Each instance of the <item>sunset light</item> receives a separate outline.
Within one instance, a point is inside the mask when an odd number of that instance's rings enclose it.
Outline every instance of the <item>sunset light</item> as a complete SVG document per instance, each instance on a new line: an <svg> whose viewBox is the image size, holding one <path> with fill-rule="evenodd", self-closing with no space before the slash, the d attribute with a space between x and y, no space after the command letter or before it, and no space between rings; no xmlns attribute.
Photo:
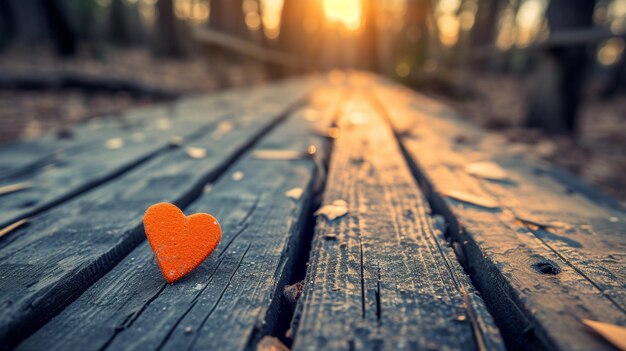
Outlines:
<svg viewBox="0 0 626 351"><path fill-rule="evenodd" d="M346 29L350 31L354 31L358 30L361 24L362 16L362 12L360 0L324 0L323 5L325 16L329 21L339 23Z"/></svg>

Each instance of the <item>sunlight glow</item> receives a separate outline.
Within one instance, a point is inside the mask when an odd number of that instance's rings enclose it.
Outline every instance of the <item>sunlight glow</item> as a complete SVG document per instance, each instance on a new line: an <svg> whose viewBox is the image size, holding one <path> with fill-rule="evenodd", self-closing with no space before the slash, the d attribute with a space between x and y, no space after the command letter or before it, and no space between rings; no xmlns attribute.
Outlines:
<svg viewBox="0 0 626 351"><path fill-rule="evenodd" d="M342 25L347 31L355 31L360 28L362 19L362 10L360 0L323 0L323 7L326 18L331 22L335 22Z"/></svg>
<svg viewBox="0 0 626 351"><path fill-rule="evenodd" d="M619 38L613 38L606 41L601 47L598 51L597 57L599 62L603 65L608 66L612 65L619 61L619 60L623 54L625 45L623 39Z"/></svg>
<svg viewBox="0 0 626 351"><path fill-rule="evenodd" d="M280 26L281 16L284 0L260 0L261 10L261 18L263 26L264 33L268 39L275 39L279 36L280 32Z"/></svg>

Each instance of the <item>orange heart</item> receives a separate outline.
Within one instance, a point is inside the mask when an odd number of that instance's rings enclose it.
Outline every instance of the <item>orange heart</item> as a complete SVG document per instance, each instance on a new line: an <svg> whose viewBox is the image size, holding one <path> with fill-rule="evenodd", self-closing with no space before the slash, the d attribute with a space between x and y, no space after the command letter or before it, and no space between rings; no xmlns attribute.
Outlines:
<svg viewBox="0 0 626 351"><path fill-rule="evenodd" d="M216 248L221 238L221 229L217 220L209 214L200 213L187 216L175 205L168 203L158 203L148 208L143 219L146 234L151 247L156 257L159 266L167 282L171 284L185 276L203 262Z"/></svg>

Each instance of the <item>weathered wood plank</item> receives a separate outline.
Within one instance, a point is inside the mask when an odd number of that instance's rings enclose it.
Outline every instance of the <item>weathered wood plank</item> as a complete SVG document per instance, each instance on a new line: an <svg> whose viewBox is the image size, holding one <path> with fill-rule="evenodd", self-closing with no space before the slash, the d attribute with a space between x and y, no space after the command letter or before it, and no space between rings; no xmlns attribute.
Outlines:
<svg viewBox="0 0 626 351"><path fill-rule="evenodd" d="M607 343L584 326L581 319L597 320L620 325L626 325L625 293L626 281L626 215L617 209L603 196L590 196L588 187L578 191L573 182L564 183L536 163L512 154L501 141L455 118L455 114L441 104L401 89L373 83L380 101L384 106L410 158L414 160L415 172L422 174L424 188L430 189L430 199L450 222L450 234L464 258L474 280L490 307L510 346L515 349L522 348L576 350L611 349ZM474 161L491 161L501 165L509 178L500 182L469 175L464 169ZM492 209L461 202L445 196L449 191L457 191L496 203L497 207Z"/></svg>
<svg viewBox="0 0 626 351"><path fill-rule="evenodd" d="M341 200L346 202L347 214L332 221L318 216L303 295L298 304L300 312L296 317L297 329L294 350L357 350L452 349L503 349L500 336L481 300L475 293L439 230L433 224L428 205L413 178L391 131L361 92L357 92L342 107L339 136L335 143L323 202L329 205Z"/></svg>
<svg viewBox="0 0 626 351"><path fill-rule="evenodd" d="M183 149L178 149L153 159L101 187L65 203L33 218L28 226L22 226L0 243L0 303L4 308L0 318L0 344L4 347L16 344L68 304L115 265L129 252L144 239L141 223L142 214L149 205L162 201L167 201L185 205L201 192L205 183L214 179L267 131L282 119L287 109L306 95L311 85L308 81L299 86L292 85L247 114L235 115L231 120L235 127L219 133L220 139L216 140L213 132L195 140L191 145L206 149L206 157L199 159L189 157Z"/></svg>
<svg viewBox="0 0 626 351"><path fill-rule="evenodd" d="M214 253L193 273L173 285L165 284L148 244L143 242L118 265L51 321L17 348L26 350L43 349L50 350L161 349L240 350L256 343L261 336L274 329L278 317L282 287L290 282L299 256L308 254L299 250L304 246L311 205L321 184L316 164L307 156L295 159L261 159L254 150L291 150L305 154L310 144L317 147L316 157L323 161L327 156L329 141L306 126L312 123L321 126L330 126L340 89L325 89L314 94L313 105L293 113L289 120L264 139L193 203L186 212L211 212L218 218L224 231L222 241ZM294 200L284 194L294 188L302 189L302 195ZM239 181L232 176L239 172L244 176Z"/></svg>
<svg viewBox="0 0 626 351"><path fill-rule="evenodd" d="M0 204L0 228L23 218L29 217L114 178L160 153L172 151L169 147L172 137L177 136L185 142L190 142L217 126L220 134L225 128L232 128L228 119L235 114L241 114L268 99L280 99L284 93L296 87L288 83L268 87L258 92L249 89L229 95L219 108L215 108L218 100L199 101L187 103L174 109L167 117L146 119L137 114L125 124L127 130L117 127L97 129L98 136L94 140L82 138L86 143L80 144L78 139L72 147L67 148L56 156L45 168L39 168L23 174L0 181L0 185L20 183L28 183L32 185L27 189L2 196Z"/></svg>

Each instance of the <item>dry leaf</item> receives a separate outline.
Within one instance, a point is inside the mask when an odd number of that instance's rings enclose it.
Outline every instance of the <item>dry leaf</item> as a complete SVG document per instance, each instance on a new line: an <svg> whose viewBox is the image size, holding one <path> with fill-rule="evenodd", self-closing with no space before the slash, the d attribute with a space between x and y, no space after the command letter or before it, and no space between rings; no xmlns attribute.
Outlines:
<svg viewBox="0 0 626 351"><path fill-rule="evenodd" d="M201 159L205 157L206 157L206 151L204 148L194 147L186 147L186 152L188 156L194 159Z"/></svg>
<svg viewBox="0 0 626 351"><path fill-rule="evenodd" d="M551 224L548 224L529 219L516 216L516 219L523 225L529 226L528 225L535 227L531 229L541 229L546 228L557 227L559 222L555 222ZM556 223L557 225L554 224Z"/></svg>
<svg viewBox="0 0 626 351"><path fill-rule="evenodd" d="M304 192L305 191L301 188L298 187L291 189L285 193L286 196L291 199L296 201L301 197Z"/></svg>
<svg viewBox="0 0 626 351"><path fill-rule="evenodd" d="M344 200L335 200L332 204L328 204L323 206L315 212L315 216L323 215L327 220L332 221L338 218L342 217L348 213L347 204Z"/></svg>
<svg viewBox="0 0 626 351"><path fill-rule="evenodd" d="M253 157L258 159L269 160L289 160L300 159L304 157L304 153L300 151L288 150L257 150L253 152Z"/></svg>
<svg viewBox="0 0 626 351"><path fill-rule="evenodd" d="M26 189L32 187L32 183L28 182L24 182L20 183L16 183L10 185L0 186L0 195L3 195L15 192Z"/></svg>
<svg viewBox="0 0 626 351"><path fill-rule="evenodd" d="M141 142L145 140L145 134L141 132L136 132L131 135L132 140L136 142Z"/></svg>
<svg viewBox="0 0 626 351"><path fill-rule="evenodd" d="M0 230L0 237L2 237L7 234L23 225L29 221L29 218L25 218L17 221L1 229Z"/></svg>
<svg viewBox="0 0 626 351"><path fill-rule="evenodd" d="M116 149L122 148L124 144L124 140L121 138L112 138L108 140L107 140L105 144L106 148L111 150Z"/></svg>
<svg viewBox="0 0 626 351"><path fill-rule="evenodd" d="M180 136L176 135L170 138L169 143L172 146L181 146L184 142L184 138Z"/></svg>
<svg viewBox="0 0 626 351"><path fill-rule="evenodd" d="M289 351L289 347L288 349L278 338L270 336L264 336L258 344L256 350L259 351Z"/></svg>
<svg viewBox="0 0 626 351"><path fill-rule="evenodd" d="M455 200L478 206L483 207L489 209L495 209L499 207L497 203L493 200L476 195L459 191L453 190L445 191L441 193L446 196Z"/></svg>
<svg viewBox="0 0 626 351"><path fill-rule="evenodd" d="M626 327L621 326L602 322L583 319L583 323L619 349L623 351L626 351Z"/></svg>
<svg viewBox="0 0 626 351"><path fill-rule="evenodd" d="M233 180L238 181L244 178L244 173L240 171L239 171L232 173L232 178Z"/></svg>
<svg viewBox="0 0 626 351"><path fill-rule="evenodd" d="M163 117L159 117L155 122L155 128L159 130L169 130L171 127L171 121L167 118Z"/></svg>
<svg viewBox="0 0 626 351"><path fill-rule="evenodd" d="M314 122L318 120L320 115L319 111L316 110L312 108L306 108L301 112L305 120L312 122Z"/></svg>
<svg viewBox="0 0 626 351"><path fill-rule="evenodd" d="M234 127L235 126L233 122L229 121L223 121L218 124L217 128L213 131L212 136L214 139L218 139L225 134L231 131Z"/></svg>
<svg viewBox="0 0 626 351"><path fill-rule="evenodd" d="M334 139L338 137L339 135L339 128L335 127L332 127L328 129L327 134L328 137Z"/></svg>
<svg viewBox="0 0 626 351"><path fill-rule="evenodd" d="M465 168L466 173L478 177L486 179L491 180L503 181L509 179L509 177L506 171L496 163L489 161L481 161L468 164Z"/></svg>

